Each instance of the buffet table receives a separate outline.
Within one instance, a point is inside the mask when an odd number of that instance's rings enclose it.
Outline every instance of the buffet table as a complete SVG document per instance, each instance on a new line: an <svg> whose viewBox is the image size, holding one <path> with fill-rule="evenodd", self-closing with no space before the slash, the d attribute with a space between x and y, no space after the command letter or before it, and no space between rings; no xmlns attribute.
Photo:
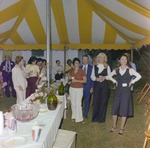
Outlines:
<svg viewBox="0 0 150 148"><path fill-rule="evenodd" d="M66 99L65 95L63 96L57 96L59 101L62 101L62 104L59 104L56 109L57 110L51 111L49 111L45 113L39 113L37 117L29 122L24 123L17 121L17 133L13 136L22 136L26 138L27 140L27 142L23 145L19 146L19 148L52 148L52 146L55 140L58 130L59 127L64 113L64 111L66 107ZM40 137L38 142L36 142L32 141L32 134L31 129L34 124L36 124L36 123L40 125L44 125L45 126L41 126L41 132ZM7 135L6 129L2 135L0 135L0 148L3 148L2 143L5 139L9 138L8 133ZM27 99L23 102L26 103Z"/></svg>

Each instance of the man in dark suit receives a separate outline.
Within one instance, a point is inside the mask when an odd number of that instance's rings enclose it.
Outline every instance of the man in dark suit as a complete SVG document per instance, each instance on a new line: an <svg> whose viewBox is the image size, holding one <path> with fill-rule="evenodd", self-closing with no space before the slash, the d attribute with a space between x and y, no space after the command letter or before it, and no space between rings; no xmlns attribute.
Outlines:
<svg viewBox="0 0 150 148"><path fill-rule="evenodd" d="M88 115L87 117L89 108L90 95L93 91L93 86L94 84L92 80L91 79L91 75L93 66L89 65L88 63L89 59L87 55L83 55L82 58L83 65L79 68L82 68L84 70L87 76L87 82L88 83L84 84L83 92L85 100L84 109L84 117L87 118L88 118Z"/></svg>
<svg viewBox="0 0 150 148"><path fill-rule="evenodd" d="M16 97L16 92L15 92L12 80L12 70L15 65L16 64L12 61L10 61L10 57L7 55L5 55L5 61L2 62L0 67L0 71L2 71L2 75L5 83L6 81L8 85L6 86L5 87L5 94L7 98L10 97L9 86L9 82L10 84L12 89L12 93L13 97Z"/></svg>

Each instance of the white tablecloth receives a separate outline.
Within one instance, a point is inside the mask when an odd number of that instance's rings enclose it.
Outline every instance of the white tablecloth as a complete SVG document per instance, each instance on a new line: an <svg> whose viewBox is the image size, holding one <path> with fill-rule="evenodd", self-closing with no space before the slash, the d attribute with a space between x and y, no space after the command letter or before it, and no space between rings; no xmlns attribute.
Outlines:
<svg viewBox="0 0 150 148"><path fill-rule="evenodd" d="M18 147L21 148L51 148L55 140L58 130L61 121L63 116L64 110L66 107L66 99L65 95L61 97L59 95L58 99L61 101L63 101L63 103L57 106L57 109L53 111L49 111L45 113L39 113L37 117L33 120L29 122L25 123L20 123L22 122L17 121L17 132L15 136L23 136L27 138L27 143L24 145ZM40 137L38 142L36 143L32 141L32 137L31 128L35 122L43 124L46 124L42 129ZM5 132L1 135L0 136L0 148L3 148L2 144L1 146L2 141L8 138L9 138L6 132ZM26 102L27 100L23 101Z"/></svg>

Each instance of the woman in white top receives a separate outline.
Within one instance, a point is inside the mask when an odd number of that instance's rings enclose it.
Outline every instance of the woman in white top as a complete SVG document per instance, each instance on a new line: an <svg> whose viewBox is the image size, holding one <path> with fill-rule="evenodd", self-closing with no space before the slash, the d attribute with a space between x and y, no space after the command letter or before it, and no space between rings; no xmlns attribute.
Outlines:
<svg viewBox="0 0 150 148"><path fill-rule="evenodd" d="M57 66L54 68L55 80L59 80L63 78L63 67L64 66L60 65L60 61L58 60L56 60L56 62Z"/></svg>
<svg viewBox="0 0 150 148"><path fill-rule="evenodd" d="M117 65L116 69L111 73L110 72L109 79L115 83L116 83L116 89L114 98L113 102L112 113L111 111L113 118L113 126L111 130L110 131L111 133L115 131L116 129L116 125L117 117L118 115L122 116L122 118L120 130L119 135L123 135L125 122L126 122L126 118L129 116L133 116L132 107L132 101L130 87L133 84L141 78L141 75L134 70L130 64L130 63L127 56L123 54L120 58ZM113 79L112 77L113 75L117 75L117 80ZM134 75L135 77L136 78L131 81L131 76L133 76Z"/></svg>
<svg viewBox="0 0 150 148"><path fill-rule="evenodd" d="M17 104L20 103L24 102L23 101L26 97L26 89L27 85L26 76L26 71L23 65L24 65L24 61L22 56L17 56L15 59L16 66L15 64L15 66L12 70L12 79L14 87L15 91L16 89L17 99Z"/></svg>
<svg viewBox="0 0 150 148"><path fill-rule="evenodd" d="M93 95L93 109L92 122L96 122L101 123L105 122L106 111L107 105L108 96L109 92L108 75L111 71L110 68L106 62L107 62L107 57L104 53L100 53L97 57L97 59L98 65L93 66L92 75L91 73L91 78L94 82Z"/></svg>

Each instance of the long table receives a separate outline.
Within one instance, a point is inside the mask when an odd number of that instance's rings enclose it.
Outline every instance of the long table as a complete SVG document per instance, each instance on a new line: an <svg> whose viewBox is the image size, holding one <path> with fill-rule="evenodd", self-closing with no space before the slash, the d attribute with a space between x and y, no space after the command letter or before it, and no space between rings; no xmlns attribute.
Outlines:
<svg viewBox="0 0 150 148"><path fill-rule="evenodd" d="M45 113L39 113L37 117L29 122L25 123L24 123L17 121L17 133L13 136L22 136L26 138L27 138L27 143L24 145L18 147L21 148L51 148L55 140L58 130L59 127L62 119L63 118L64 110L66 107L66 99L65 95L61 97L59 95L58 98L61 102L62 100L62 104L59 104L56 109L57 110L51 111L49 111ZM38 142L36 144L33 140L32 142L32 134L31 130L32 126L36 123L45 124L44 128L43 126L42 129L41 134ZM0 134L0 148L3 148L2 144L1 146L2 141L10 137L4 132L1 136ZM23 103L26 103L27 99L26 101Z"/></svg>

